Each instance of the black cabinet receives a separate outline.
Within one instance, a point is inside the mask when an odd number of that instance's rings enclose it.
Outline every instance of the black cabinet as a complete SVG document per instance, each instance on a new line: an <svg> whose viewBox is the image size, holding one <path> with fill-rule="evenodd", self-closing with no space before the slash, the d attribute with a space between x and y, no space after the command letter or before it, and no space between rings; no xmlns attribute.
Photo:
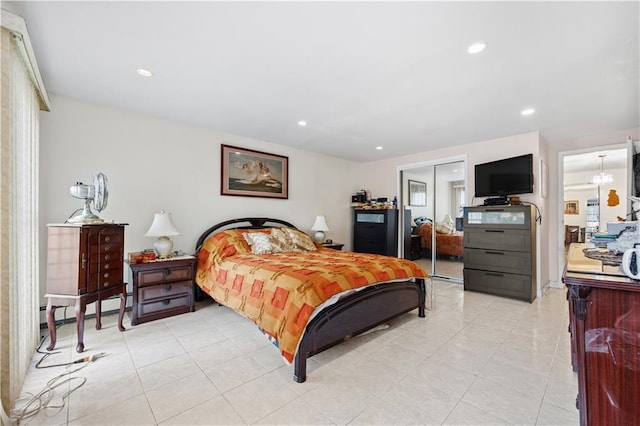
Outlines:
<svg viewBox="0 0 640 426"><path fill-rule="evenodd" d="M398 209L380 209L378 210L354 210L354 216L353 249L355 252L379 254L397 257L398 249Z"/></svg>

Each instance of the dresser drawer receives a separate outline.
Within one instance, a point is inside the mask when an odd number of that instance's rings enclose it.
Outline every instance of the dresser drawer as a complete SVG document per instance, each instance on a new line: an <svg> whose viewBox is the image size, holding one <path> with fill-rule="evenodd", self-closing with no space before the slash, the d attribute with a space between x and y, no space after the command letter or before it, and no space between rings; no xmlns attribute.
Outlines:
<svg viewBox="0 0 640 426"><path fill-rule="evenodd" d="M358 223L355 228L355 233L358 238L383 239L385 238L386 232L386 228L384 224L367 224L369 223L362 224Z"/></svg>
<svg viewBox="0 0 640 426"><path fill-rule="evenodd" d="M116 285L122 284L123 280L123 271L122 266L115 268L104 271L97 271L89 275L89 282L97 285L97 290L101 290L103 289L112 287Z"/></svg>
<svg viewBox="0 0 640 426"><path fill-rule="evenodd" d="M181 266L177 267L158 267L157 269L141 272L138 275L138 286L145 286L179 281L192 280L193 278L193 270L192 266Z"/></svg>
<svg viewBox="0 0 640 426"><path fill-rule="evenodd" d="M139 303L145 303L151 300L159 298L167 298L179 295L190 294L192 291L192 281L184 281L182 282L177 282L143 287L139 288Z"/></svg>
<svg viewBox="0 0 640 426"><path fill-rule="evenodd" d="M354 252L365 253L380 254L385 255L387 254L386 245L384 242L368 240L357 240L354 244Z"/></svg>
<svg viewBox="0 0 640 426"><path fill-rule="evenodd" d="M485 271L464 268L463 272L464 278L464 289L478 291L505 296L513 297L531 302L535 297L535 286L532 286L532 277L528 275L511 274L505 273Z"/></svg>
<svg viewBox="0 0 640 426"><path fill-rule="evenodd" d="M157 300L152 302L142 303L138 304L138 322L143 322L171 316L180 313L185 313L189 311L191 302L191 297L188 293L175 297Z"/></svg>
<svg viewBox="0 0 640 426"><path fill-rule="evenodd" d="M488 271L504 272L518 274L531 274L531 254L527 252L504 251L491 249L482 249L464 248L464 261L465 267L472 269L476 269Z"/></svg>
<svg viewBox="0 0 640 426"><path fill-rule="evenodd" d="M490 228L484 229L465 229L464 234L464 247L475 248L484 248L494 250L519 251L531 253L531 232L526 230L509 230Z"/></svg>

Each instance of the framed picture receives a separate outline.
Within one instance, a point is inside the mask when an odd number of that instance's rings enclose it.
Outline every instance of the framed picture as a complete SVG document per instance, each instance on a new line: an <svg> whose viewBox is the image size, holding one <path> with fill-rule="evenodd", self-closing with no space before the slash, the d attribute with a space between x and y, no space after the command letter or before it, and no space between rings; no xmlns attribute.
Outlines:
<svg viewBox="0 0 640 426"><path fill-rule="evenodd" d="M426 206L426 183L412 180L408 180L409 192L409 206Z"/></svg>
<svg viewBox="0 0 640 426"><path fill-rule="evenodd" d="M221 145L221 195L249 196L288 199L288 157L226 145Z"/></svg>
<svg viewBox="0 0 640 426"><path fill-rule="evenodd" d="M569 201L565 201L564 204L564 214L567 215L575 215L579 214L579 201L577 200L571 200Z"/></svg>

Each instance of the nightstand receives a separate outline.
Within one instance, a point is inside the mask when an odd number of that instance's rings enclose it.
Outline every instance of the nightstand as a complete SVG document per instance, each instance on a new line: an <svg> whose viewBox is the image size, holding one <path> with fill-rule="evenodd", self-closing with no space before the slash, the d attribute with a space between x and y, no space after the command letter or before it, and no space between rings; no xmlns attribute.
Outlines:
<svg viewBox="0 0 640 426"><path fill-rule="evenodd" d="M421 236L419 235L413 235L412 233L411 237L411 241L409 257L410 260L415 260L420 258L421 256Z"/></svg>
<svg viewBox="0 0 640 426"><path fill-rule="evenodd" d="M153 262L132 264L129 265L133 276L133 304L131 312L131 324L134 325L183 313L195 311L195 307L193 291L193 280L195 272L196 258L192 256L180 256L166 260L158 260Z"/></svg>
<svg viewBox="0 0 640 426"><path fill-rule="evenodd" d="M323 243L322 246L328 248L338 250L342 250L342 249L344 245L343 243Z"/></svg>

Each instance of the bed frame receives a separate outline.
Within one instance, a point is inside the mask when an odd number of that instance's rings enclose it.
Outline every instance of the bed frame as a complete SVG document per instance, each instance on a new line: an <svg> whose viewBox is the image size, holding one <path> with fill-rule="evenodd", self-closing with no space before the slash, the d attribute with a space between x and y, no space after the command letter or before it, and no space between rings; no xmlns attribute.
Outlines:
<svg viewBox="0 0 640 426"><path fill-rule="evenodd" d="M417 308L419 317L425 317L426 288L424 279L418 278L414 280L375 284L341 299L335 304L324 309L310 321L300 342L294 361L294 380L299 383L306 381L306 367L308 358L353 337L365 332L393 318L400 316ZM286 221L269 218L250 218L231 219L210 227L199 237L196 247L196 253L209 236L217 231L235 228L254 229L277 226L296 227Z"/></svg>

